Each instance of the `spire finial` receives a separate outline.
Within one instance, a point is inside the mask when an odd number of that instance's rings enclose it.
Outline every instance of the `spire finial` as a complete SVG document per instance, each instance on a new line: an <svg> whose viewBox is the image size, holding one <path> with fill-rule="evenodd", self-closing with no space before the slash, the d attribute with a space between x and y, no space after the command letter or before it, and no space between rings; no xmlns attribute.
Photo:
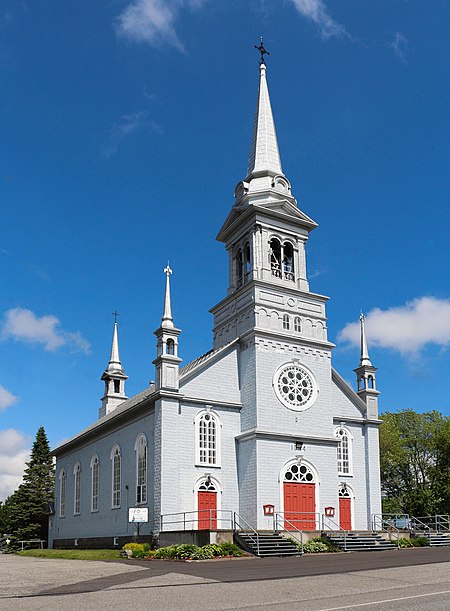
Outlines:
<svg viewBox="0 0 450 611"><path fill-rule="evenodd" d="M116 325L117 321L117 317L121 314L118 313L116 309L115 309L113 313L112 314L114 317L114 322Z"/></svg>
<svg viewBox="0 0 450 611"><path fill-rule="evenodd" d="M270 55L270 52L265 49L263 42L263 38L261 35L260 40L260 45L258 46L254 45L255 48L259 51L261 55L260 60L260 65L265 65L265 62L264 55Z"/></svg>
<svg viewBox="0 0 450 611"><path fill-rule="evenodd" d="M360 333L361 347L360 366L366 366L364 365L372 366L370 359L368 351L366 336L365 331L365 315L361 310L360 317Z"/></svg>
<svg viewBox="0 0 450 611"><path fill-rule="evenodd" d="M162 320L162 327L167 328L174 328L172 313L171 308L170 283L170 277L173 273L168 261L168 265L164 268L164 272L166 276L166 283L164 305L164 310Z"/></svg>

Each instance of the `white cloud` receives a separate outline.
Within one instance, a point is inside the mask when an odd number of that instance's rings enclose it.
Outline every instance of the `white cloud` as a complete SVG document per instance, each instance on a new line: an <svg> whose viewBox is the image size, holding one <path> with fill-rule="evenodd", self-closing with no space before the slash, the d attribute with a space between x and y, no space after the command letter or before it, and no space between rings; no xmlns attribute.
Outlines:
<svg viewBox="0 0 450 611"><path fill-rule="evenodd" d="M54 351L63 346L67 346L73 350L88 353L90 348L89 342L78 332L67 332L60 328L60 322L58 318L52 315L48 315L39 317L32 311L28 309L18 307L8 310L5 314L4 320L0 329L0 336L3 340L12 339L16 341L21 341L26 343L43 344L46 351Z"/></svg>
<svg viewBox="0 0 450 611"><path fill-rule="evenodd" d="M15 396L3 386L0 383L0 411L4 410L16 403L18 399L19 398Z"/></svg>
<svg viewBox="0 0 450 611"><path fill-rule="evenodd" d="M161 127L155 122L149 119L149 115L148 111L143 110L124 115L120 119L111 129L108 142L102 152L103 157L109 158L113 156L117 153L120 146L123 141L137 132L142 129L150 130L158 133L162 133Z"/></svg>
<svg viewBox="0 0 450 611"><path fill-rule="evenodd" d="M428 345L435 345L442 348L450 347L450 299L442 299L423 296L398 307L393 307L386 310L375 308L366 316L366 332L369 345L396 350L405 355L416 356ZM358 347L360 339L359 322L354 322L346 325L338 335L339 340L348 342Z"/></svg>
<svg viewBox="0 0 450 611"><path fill-rule="evenodd" d="M192 9L199 9L203 4L205 0L133 0L118 17L116 27L117 36L139 43L146 43L152 46L158 46L162 44L168 44L175 47L181 51L185 51L175 29L175 22L181 9L185 7Z"/></svg>
<svg viewBox="0 0 450 611"><path fill-rule="evenodd" d="M393 50L396 55L404 62L406 58L407 49L408 45L408 40L405 35L400 32L395 32L393 39L389 44L389 45Z"/></svg>
<svg viewBox="0 0 450 611"><path fill-rule="evenodd" d="M8 496L20 485L25 467L25 463L29 458L31 439L20 431L13 429L0 430L0 500L4 500Z"/></svg>
<svg viewBox="0 0 450 611"><path fill-rule="evenodd" d="M349 36L344 26L335 21L331 16L323 0L291 0L300 14L314 23L318 29L322 38L327 39L333 37L341 38Z"/></svg>

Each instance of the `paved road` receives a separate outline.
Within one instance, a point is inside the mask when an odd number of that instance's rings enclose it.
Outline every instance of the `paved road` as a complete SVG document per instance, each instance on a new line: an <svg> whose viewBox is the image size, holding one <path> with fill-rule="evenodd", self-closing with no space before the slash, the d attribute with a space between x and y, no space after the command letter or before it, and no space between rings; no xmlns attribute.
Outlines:
<svg viewBox="0 0 450 611"><path fill-rule="evenodd" d="M55 610L73 611L128 608L169 611L220 610L242 609L253 610L339 611L345 609L380 611L424 611L450 611L450 549L415 549L388 552L343 554L267 560L255 559L222 560L212 562L190 563L163 561L96 562L36 559L0 554L0 609Z"/></svg>

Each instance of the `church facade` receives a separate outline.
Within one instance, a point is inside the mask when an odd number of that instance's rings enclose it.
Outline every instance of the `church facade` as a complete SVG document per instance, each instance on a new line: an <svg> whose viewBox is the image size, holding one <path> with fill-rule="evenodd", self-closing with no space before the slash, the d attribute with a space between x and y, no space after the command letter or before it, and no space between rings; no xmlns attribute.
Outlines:
<svg viewBox="0 0 450 611"><path fill-rule="evenodd" d="M262 61L247 177L236 185L234 204L217 237L224 244L230 261L227 295L211 310L215 320L213 349L181 368L182 336L173 319L170 295L171 270L167 266L163 317L156 334L155 382L131 399L125 395L126 375L120 359L117 326L115 322L110 360L102 378L105 385L98 421L56 449L56 482L55 513L50 517L49 546L99 540L131 538L136 526L129 523L128 508L147 508L149 522L142 529L143 535L164 530L204 530L231 529L233 525L265 530L273 527L274 514L284 530L314 530L327 529L366 530L372 527L372 515L381 513L376 372L369 359L362 315L361 320L361 359L356 371L357 391L353 390L332 367L332 343L327 339L326 297L310 291L307 275L305 245L316 223L299 208L281 164L266 77L266 64Z"/></svg>

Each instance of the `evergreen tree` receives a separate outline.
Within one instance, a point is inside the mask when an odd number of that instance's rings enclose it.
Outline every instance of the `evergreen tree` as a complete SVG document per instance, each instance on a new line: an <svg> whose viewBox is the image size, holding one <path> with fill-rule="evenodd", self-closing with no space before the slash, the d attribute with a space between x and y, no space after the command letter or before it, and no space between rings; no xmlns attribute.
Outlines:
<svg viewBox="0 0 450 611"><path fill-rule="evenodd" d="M53 460L44 427L39 427L31 452L30 459L24 472L23 482L10 498L8 503L9 507L8 518L10 530L16 538L26 540L37 538L46 540L48 532L48 504L54 500L54 488L55 478Z"/></svg>

